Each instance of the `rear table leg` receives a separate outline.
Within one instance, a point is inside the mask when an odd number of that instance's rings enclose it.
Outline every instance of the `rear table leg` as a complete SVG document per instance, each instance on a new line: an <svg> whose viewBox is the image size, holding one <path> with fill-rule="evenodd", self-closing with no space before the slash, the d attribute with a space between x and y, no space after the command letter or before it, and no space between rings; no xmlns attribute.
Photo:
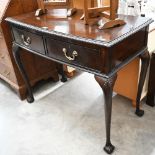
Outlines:
<svg viewBox="0 0 155 155"><path fill-rule="evenodd" d="M140 103L141 95L142 91L146 76L147 70L147 69L149 65L150 56L148 51L146 51L146 52L140 55L141 61L142 62L141 67L140 79L139 80L138 90L136 102L136 110L135 114L140 117L142 117L144 114L144 110L141 110L140 107Z"/></svg>
<svg viewBox="0 0 155 155"><path fill-rule="evenodd" d="M33 93L32 92L31 85L30 85L28 77L25 71L25 69L22 63L20 56L21 48L18 46L14 44L13 44L12 48L14 57L18 67L20 71L26 85L27 91L28 91L27 98L27 102L29 103L33 103L34 101Z"/></svg>

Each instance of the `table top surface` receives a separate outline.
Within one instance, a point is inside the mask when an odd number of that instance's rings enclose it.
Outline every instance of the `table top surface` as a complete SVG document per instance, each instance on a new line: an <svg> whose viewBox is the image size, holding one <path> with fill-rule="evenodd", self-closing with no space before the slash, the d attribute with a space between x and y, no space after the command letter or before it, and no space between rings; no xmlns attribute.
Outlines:
<svg viewBox="0 0 155 155"><path fill-rule="evenodd" d="M76 39L92 43L103 45L108 47L113 45L127 37L135 33L148 25L152 22L152 19L148 18L141 17L127 16L119 16L120 19L124 19L126 23L125 25L118 27L103 30L99 30L97 25L96 24L92 25L85 25L83 20L79 20L82 15L82 11L80 10L74 15L71 17L66 17L66 9L54 9L47 12L49 13L36 18L34 12L17 16L15 17L5 19L11 23L16 24L17 24L21 26L26 26L31 28L32 29L40 31L47 33L65 37L70 38ZM48 27L48 30L43 28L44 27Z"/></svg>

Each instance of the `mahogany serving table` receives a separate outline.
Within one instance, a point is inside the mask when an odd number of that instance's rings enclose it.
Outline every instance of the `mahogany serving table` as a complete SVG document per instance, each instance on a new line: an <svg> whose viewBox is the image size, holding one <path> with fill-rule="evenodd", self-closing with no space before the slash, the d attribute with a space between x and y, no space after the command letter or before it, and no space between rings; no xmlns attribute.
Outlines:
<svg viewBox="0 0 155 155"><path fill-rule="evenodd" d="M7 18L6 20L10 25L12 30L13 38L13 53L17 64L26 83L28 92L27 101L31 103L34 101L33 95L28 78L21 60L20 57L21 49L25 49L29 52L31 52L51 60L74 67L81 70L94 74L96 80L101 87L105 95L105 108L106 140L106 144L104 149L108 154L113 153L114 147L111 143L110 138L111 119L112 101L112 95L113 87L115 83L117 76L117 72L123 67L137 57L140 57L142 62L137 98L136 114L141 117L144 113L144 111L140 109L140 99L143 86L149 61L149 54L147 50L147 44L148 28L152 20L144 17L120 16L119 18L126 20L126 25L105 30L99 30L97 25L85 25L83 21L79 19L83 13L79 11L73 16L67 18L65 14L67 10L63 10L52 10L49 14L39 17L35 17L34 13L26 14L11 18Z"/></svg>

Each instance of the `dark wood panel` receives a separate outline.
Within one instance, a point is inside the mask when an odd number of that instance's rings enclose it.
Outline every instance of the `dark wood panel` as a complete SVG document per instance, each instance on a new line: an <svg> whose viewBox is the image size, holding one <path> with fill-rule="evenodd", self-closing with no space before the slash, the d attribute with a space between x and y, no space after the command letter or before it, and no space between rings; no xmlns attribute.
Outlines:
<svg viewBox="0 0 155 155"><path fill-rule="evenodd" d="M146 46L145 43L146 38L145 38L147 31L145 29L141 29L143 30L139 31L126 39L125 39L119 44L112 47L112 56L113 64L112 68L116 67L125 60L130 57L137 52Z"/></svg>
<svg viewBox="0 0 155 155"><path fill-rule="evenodd" d="M15 41L19 44L21 44L32 50L36 51L40 53L45 54L45 51L43 43L43 37L40 35L39 35L32 33L22 30L15 28L13 28L13 32Z"/></svg>
<svg viewBox="0 0 155 155"><path fill-rule="evenodd" d="M79 45L72 44L65 42L63 42L56 40L48 38L46 38L47 48L47 52L49 56L55 58L59 60L63 60L64 62L71 63L76 65L83 66L93 69L100 71L102 66L103 68L104 66L101 60L101 54L100 50L87 48ZM69 60L65 55L63 50L65 49L66 51L66 55L69 57L73 57L73 52L77 51L77 57L76 55L75 60Z"/></svg>
<svg viewBox="0 0 155 155"><path fill-rule="evenodd" d="M146 103L151 106L155 106L155 52L152 53L152 54L150 66L149 78L148 89L147 98Z"/></svg>

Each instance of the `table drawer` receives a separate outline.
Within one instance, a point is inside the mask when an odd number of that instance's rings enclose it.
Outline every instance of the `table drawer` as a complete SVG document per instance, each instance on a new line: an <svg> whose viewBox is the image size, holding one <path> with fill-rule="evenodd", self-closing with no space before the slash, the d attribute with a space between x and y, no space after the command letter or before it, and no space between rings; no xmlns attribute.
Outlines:
<svg viewBox="0 0 155 155"><path fill-rule="evenodd" d="M13 32L15 40L16 43L17 41L17 43L27 47L27 48L40 53L43 54L45 54L45 51L43 41L43 37L34 33L33 33L23 30L15 28L13 28Z"/></svg>
<svg viewBox="0 0 155 155"><path fill-rule="evenodd" d="M97 70L100 70L103 65L103 62L101 66L101 60L100 51L95 49L92 49L84 47L77 45L64 42L56 40L50 38L46 38L47 50L47 52L48 56L64 61L70 64L74 64L79 66L83 66L89 68Z"/></svg>

